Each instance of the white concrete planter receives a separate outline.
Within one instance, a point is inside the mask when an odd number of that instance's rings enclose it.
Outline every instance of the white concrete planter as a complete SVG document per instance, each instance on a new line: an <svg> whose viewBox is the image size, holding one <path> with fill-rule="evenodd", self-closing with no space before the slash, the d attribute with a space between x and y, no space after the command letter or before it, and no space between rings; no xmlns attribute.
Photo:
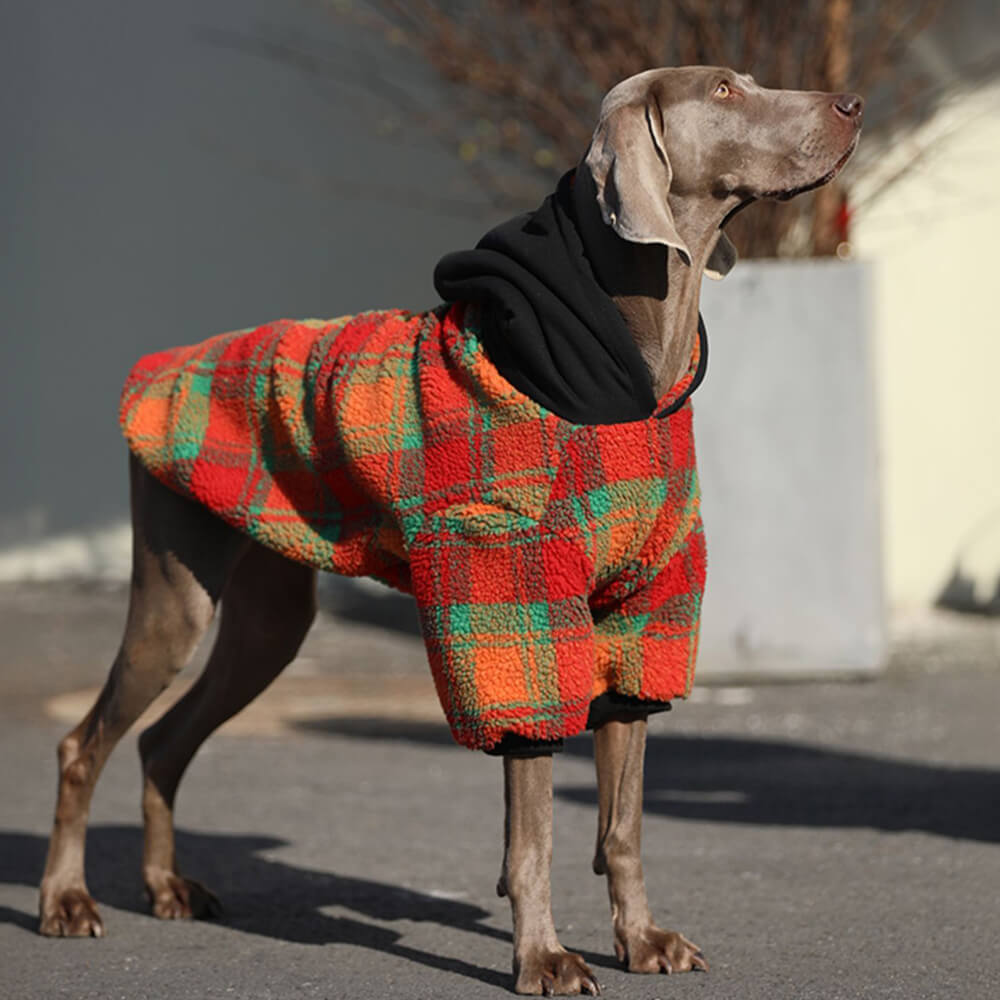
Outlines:
<svg viewBox="0 0 1000 1000"><path fill-rule="evenodd" d="M741 262L724 282L704 282L702 305L711 347L707 379L693 400L709 565L698 670L701 677L737 676L803 677L879 671L886 655L874 389L870 271L864 264L829 261Z"/></svg>

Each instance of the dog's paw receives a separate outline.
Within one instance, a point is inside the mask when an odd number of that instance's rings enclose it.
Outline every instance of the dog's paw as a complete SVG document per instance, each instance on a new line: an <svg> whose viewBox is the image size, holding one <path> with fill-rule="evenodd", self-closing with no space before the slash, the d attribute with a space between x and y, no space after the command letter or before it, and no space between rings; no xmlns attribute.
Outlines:
<svg viewBox="0 0 1000 1000"><path fill-rule="evenodd" d="M561 949L540 951L520 963L516 971L515 991L520 994L550 996L573 995L584 993L594 996L600 995L600 988L591 971L581 956Z"/></svg>
<svg viewBox="0 0 1000 1000"><path fill-rule="evenodd" d="M86 890L81 888L66 889L41 903L39 932L43 935L57 937L104 937L105 930L95 902Z"/></svg>
<svg viewBox="0 0 1000 1000"><path fill-rule="evenodd" d="M643 973L668 973L695 971L708 971L708 964L699 947L677 932L662 930L654 925L650 925L641 932L628 936L616 936L615 950L618 958L630 972Z"/></svg>
<svg viewBox="0 0 1000 1000"><path fill-rule="evenodd" d="M198 882L170 872L162 872L147 876L146 888L151 904L153 915L161 919L202 919L219 917L222 913L222 906L216 896Z"/></svg>

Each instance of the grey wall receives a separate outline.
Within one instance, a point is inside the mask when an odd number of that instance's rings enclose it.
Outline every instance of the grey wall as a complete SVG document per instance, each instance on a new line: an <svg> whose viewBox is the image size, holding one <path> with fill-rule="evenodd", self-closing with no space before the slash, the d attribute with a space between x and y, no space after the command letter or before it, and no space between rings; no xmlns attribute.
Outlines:
<svg viewBox="0 0 1000 1000"><path fill-rule="evenodd" d="M431 269L442 254L478 239L489 217L458 220L416 200L455 171L453 157L379 137L369 108L341 89L321 87L279 62L220 45L211 29L301 34L347 56L365 43L311 5L273 0L172 0L168 3L103 0L74 4L49 0L4 0L0 30L0 131L5 141L0 163L0 218L3 232L0 305L0 547L46 535L99 525L125 515L124 451L116 421L117 394L130 363L147 351L283 316L329 316L383 306L423 307L434 303ZM402 191L390 204L370 191Z"/></svg>

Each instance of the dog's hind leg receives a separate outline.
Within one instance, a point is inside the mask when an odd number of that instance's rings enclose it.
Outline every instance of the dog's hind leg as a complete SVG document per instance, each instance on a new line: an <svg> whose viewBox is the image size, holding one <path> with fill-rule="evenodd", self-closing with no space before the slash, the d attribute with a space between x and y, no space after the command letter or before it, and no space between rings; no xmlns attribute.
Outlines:
<svg viewBox="0 0 1000 1000"><path fill-rule="evenodd" d="M103 936L103 924L86 886L84 864L86 829L91 797L101 769L120 738L187 662L208 626L230 570L247 544L239 535L201 507L162 486L132 458L130 465L133 536L133 564L129 608L123 640L106 682L90 712L58 745L59 779L57 806L40 896L40 933L55 936Z"/></svg>
<svg viewBox="0 0 1000 1000"><path fill-rule="evenodd" d="M154 915L163 918L184 918L216 915L220 907L214 896L200 884L179 874L175 854L173 807L178 783L200 745L216 728L251 702L292 661L314 618L316 605L315 571L253 543L237 565L223 595L218 637L204 672L192 688L161 719L142 733L139 743L144 777L143 808L145 826L143 876Z"/></svg>
<svg viewBox="0 0 1000 1000"><path fill-rule="evenodd" d="M708 966L699 948L677 932L662 930L654 924L648 903L640 856L644 761L647 726L644 716L627 720L611 719L596 727L594 735L598 786L599 820L596 852L593 865L596 874L606 874L611 905L616 956L632 972L678 972L696 969L707 971Z"/></svg>

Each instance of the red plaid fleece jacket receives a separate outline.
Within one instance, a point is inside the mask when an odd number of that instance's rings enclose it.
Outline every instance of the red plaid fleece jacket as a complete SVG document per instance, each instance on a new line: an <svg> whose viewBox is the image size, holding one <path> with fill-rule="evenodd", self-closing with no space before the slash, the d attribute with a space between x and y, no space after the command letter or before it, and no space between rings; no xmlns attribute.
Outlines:
<svg viewBox="0 0 1000 1000"><path fill-rule="evenodd" d="M508 732L534 740L554 740L583 730L591 700L606 691L662 701L687 694L692 682L705 563L689 401L669 416L617 424L575 425L549 412L511 386L489 362L476 335L476 311L460 304L423 313L375 312L328 321L282 321L144 357L131 372L122 395L121 420L130 448L156 477L263 544L295 560L339 574L373 576L415 596L437 691L456 740L471 748L492 749ZM662 409L689 386L698 362L697 349L689 372L661 402Z"/></svg>

